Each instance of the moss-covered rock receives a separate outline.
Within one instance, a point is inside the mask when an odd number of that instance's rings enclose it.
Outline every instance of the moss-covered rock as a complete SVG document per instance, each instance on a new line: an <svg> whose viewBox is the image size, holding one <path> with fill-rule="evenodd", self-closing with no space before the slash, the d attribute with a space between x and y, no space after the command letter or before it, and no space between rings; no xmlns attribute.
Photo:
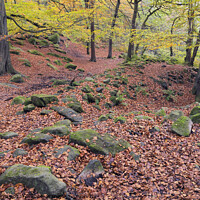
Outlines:
<svg viewBox="0 0 200 200"><path fill-rule="evenodd" d="M110 83L111 79L110 81L110 78L106 78L108 79L103 80L103 83L107 84Z"/></svg>
<svg viewBox="0 0 200 200"><path fill-rule="evenodd" d="M62 66L63 65L60 60L56 60L53 62L57 65Z"/></svg>
<svg viewBox="0 0 200 200"><path fill-rule="evenodd" d="M19 83L23 83L24 81L21 74L16 74L12 76L10 80L12 82Z"/></svg>
<svg viewBox="0 0 200 200"><path fill-rule="evenodd" d="M41 194L46 194L50 196L60 196L64 194L66 189L66 184L62 182L54 176L51 173L50 168L45 166L33 167L20 164L16 164L7 169L0 177L0 185L8 183L17 184L17 183L21 183L30 188L34 188Z"/></svg>
<svg viewBox="0 0 200 200"><path fill-rule="evenodd" d="M35 105L31 104L27 104L29 105L24 106L23 110L24 112L25 113L30 112L35 109Z"/></svg>
<svg viewBox="0 0 200 200"><path fill-rule="evenodd" d="M37 133L33 135L29 135L24 138L21 142L22 143L26 143L30 145L42 143L46 143L49 142L50 139L53 139L53 137L46 134L41 133Z"/></svg>
<svg viewBox="0 0 200 200"><path fill-rule="evenodd" d="M26 155L29 153L23 149L17 148L13 153L13 157L21 156Z"/></svg>
<svg viewBox="0 0 200 200"><path fill-rule="evenodd" d="M65 117L65 118L70 120L71 121L75 124L81 124L83 119L81 115L72 109L70 108L55 106L54 106L50 108L57 112L61 115Z"/></svg>
<svg viewBox="0 0 200 200"><path fill-rule="evenodd" d="M163 108L159 110L154 114L157 116L166 116L166 113L164 109Z"/></svg>
<svg viewBox="0 0 200 200"><path fill-rule="evenodd" d="M60 136L69 135L70 132L69 127L68 127L64 125L53 125L55 126L50 126L43 129L41 132L47 134L45 133L49 133L51 134Z"/></svg>
<svg viewBox="0 0 200 200"><path fill-rule="evenodd" d="M65 65L65 68L70 69L71 69L75 70L77 67L77 66L71 63L69 63Z"/></svg>
<svg viewBox="0 0 200 200"><path fill-rule="evenodd" d="M126 118L121 116L119 116L115 118L114 121L116 124L118 121L122 124L126 122Z"/></svg>
<svg viewBox="0 0 200 200"><path fill-rule="evenodd" d="M19 136L18 135L17 133L13 132L7 132L3 133L0 133L0 138L3 139L9 139L15 137Z"/></svg>
<svg viewBox="0 0 200 200"><path fill-rule="evenodd" d="M16 96L18 97L15 97L12 101L11 105L18 104L23 104L25 101L25 97L21 96Z"/></svg>
<svg viewBox="0 0 200 200"><path fill-rule="evenodd" d="M48 66L53 69L57 71L59 69L50 63L47 63L47 67Z"/></svg>
<svg viewBox="0 0 200 200"><path fill-rule="evenodd" d="M80 89L85 93L95 92L92 90L94 89L90 89L92 88L88 85L85 86Z"/></svg>
<svg viewBox="0 0 200 200"><path fill-rule="evenodd" d="M40 113L40 115L48 115L54 111L50 110L42 110Z"/></svg>
<svg viewBox="0 0 200 200"><path fill-rule="evenodd" d="M96 92L101 93L102 93L104 88L102 87L97 87L96 90Z"/></svg>
<svg viewBox="0 0 200 200"><path fill-rule="evenodd" d="M66 54L66 51L63 50L58 48L55 48L56 51L63 54Z"/></svg>
<svg viewBox="0 0 200 200"><path fill-rule="evenodd" d="M101 115L98 120L99 121L107 121L108 119L108 117L104 115Z"/></svg>
<svg viewBox="0 0 200 200"><path fill-rule="evenodd" d="M52 85L65 85L69 82L67 80L63 80L57 79L55 80L54 80Z"/></svg>
<svg viewBox="0 0 200 200"><path fill-rule="evenodd" d="M101 107L98 105L93 105L93 107L100 111L101 111Z"/></svg>
<svg viewBox="0 0 200 200"><path fill-rule="evenodd" d="M57 157L65 152L68 152L67 160L69 161L76 160L74 159L80 155L80 154L79 150L75 148L68 145L66 145L62 148L54 151L57 153L55 153L55 157Z"/></svg>
<svg viewBox="0 0 200 200"><path fill-rule="evenodd" d="M191 132L192 126L193 123L192 123L191 119L185 116L182 116L176 120L172 125L172 132L174 132L179 135L184 136L189 136Z"/></svg>
<svg viewBox="0 0 200 200"><path fill-rule="evenodd" d="M68 127L70 127L71 123L71 121L67 119L66 120L62 120L55 123L54 125L64 125Z"/></svg>
<svg viewBox="0 0 200 200"><path fill-rule="evenodd" d="M200 113L200 106L195 106L190 113L190 115L194 115Z"/></svg>
<svg viewBox="0 0 200 200"><path fill-rule="evenodd" d="M184 113L180 110L176 110L172 111L168 116L165 117L168 119L173 120L171 121L176 121L179 117L184 116Z"/></svg>
<svg viewBox="0 0 200 200"><path fill-rule="evenodd" d="M19 60L23 62L23 66L24 65L28 67L31 67L31 64L29 60L28 59L24 59L20 58Z"/></svg>
<svg viewBox="0 0 200 200"><path fill-rule="evenodd" d="M25 99L24 104L26 106L30 104L32 104L31 97L29 97Z"/></svg>
<svg viewBox="0 0 200 200"><path fill-rule="evenodd" d="M54 95L40 94L35 94L37 95L32 95L31 98L31 100L34 105L38 107L44 107L48 104L54 102L58 102L58 98Z"/></svg>
<svg viewBox="0 0 200 200"><path fill-rule="evenodd" d="M80 145L87 146L89 147L92 152L101 154L106 155L107 155L110 153L113 155L130 147L130 144L126 141L121 139L117 140L116 139L116 138L108 134L102 135L91 129L84 129L86 130L82 130L74 132L70 134L69 142L71 143L72 142Z"/></svg>
<svg viewBox="0 0 200 200"><path fill-rule="evenodd" d="M84 112L82 107L80 103L81 102L73 102L75 103L70 103L66 105L75 111L79 113L80 113Z"/></svg>
<svg viewBox="0 0 200 200"><path fill-rule="evenodd" d="M141 120L148 120L153 121L153 119L152 118L148 116L138 115L139 116L135 116L134 119Z"/></svg>
<svg viewBox="0 0 200 200"><path fill-rule="evenodd" d="M94 182L97 182L97 178L102 177L103 172L104 174L104 169L100 161L95 159L96 160L91 160L88 164L83 170L77 178L77 182L78 181L84 180L86 185L88 186L92 186Z"/></svg>
<svg viewBox="0 0 200 200"><path fill-rule="evenodd" d="M33 50L28 50L28 52L35 55L44 56L42 53L37 50L31 49Z"/></svg>
<svg viewBox="0 0 200 200"><path fill-rule="evenodd" d="M200 113L196 113L198 114L190 115L190 119L191 119L193 123L200 123Z"/></svg>
<svg viewBox="0 0 200 200"><path fill-rule="evenodd" d="M93 82L95 80L91 77L87 77L86 76L85 81Z"/></svg>
<svg viewBox="0 0 200 200"><path fill-rule="evenodd" d="M87 93L83 98L83 99L87 100L88 103L93 103L97 100L96 99L91 93Z"/></svg>
<svg viewBox="0 0 200 200"><path fill-rule="evenodd" d="M58 33L56 33L54 34L49 36L48 39L50 41L54 43L54 44L58 44L60 41L60 37Z"/></svg>

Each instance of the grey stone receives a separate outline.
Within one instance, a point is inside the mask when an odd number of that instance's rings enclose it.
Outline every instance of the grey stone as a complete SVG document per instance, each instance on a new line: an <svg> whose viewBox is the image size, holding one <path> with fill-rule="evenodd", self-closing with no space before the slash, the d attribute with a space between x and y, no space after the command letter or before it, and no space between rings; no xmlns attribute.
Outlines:
<svg viewBox="0 0 200 200"><path fill-rule="evenodd" d="M69 135L70 132L69 127L68 127L64 125L53 125L55 126L50 126L43 129L41 132L47 134L45 133L49 133L51 134L60 136Z"/></svg>
<svg viewBox="0 0 200 200"><path fill-rule="evenodd" d="M42 110L40 113L40 115L48 115L54 111L48 110Z"/></svg>
<svg viewBox="0 0 200 200"><path fill-rule="evenodd" d="M71 123L71 121L67 119L66 120L62 120L55 123L54 125L64 125L70 127Z"/></svg>
<svg viewBox="0 0 200 200"><path fill-rule="evenodd" d="M96 87L96 92L101 93L102 93L102 92L104 88L100 87L98 87L97 89Z"/></svg>
<svg viewBox="0 0 200 200"><path fill-rule="evenodd" d="M19 136L18 135L17 133L13 132L7 132L3 133L0 133L0 138L3 139L9 139L15 137Z"/></svg>
<svg viewBox="0 0 200 200"><path fill-rule="evenodd" d="M78 123L82 123L83 117L78 113L72 109L70 108L55 106L54 106L50 108L57 112L61 115L65 117L65 118L70 120L70 121Z"/></svg>
<svg viewBox="0 0 200 200"><path fill-rule="evenodd" d="M22 149L18 148L14 151L13 156L14 157L16 157L21 155L21 156L29 154L28 153L28 152Z"/></svg>
<svg viewBox="0 0 200 200"><path fill-rule="evenodd" d="M50 196L61 196L65 193L66 189L66 184L57 179L51 172L49 167L44 166L34 167L24 165L20 164L16 164L7 169L0 177L0 185L7 183L18 184L16 183L21 183L30 188L34 188L41 194L46 194Z"/></svg>
<svg viewBox="0 0 200 200"><path fill-rule="evenodd" d="M182 116L176 120L172 125L172 132L176 133L177 134L183 136L189 136L191 132L192 126L193 123L192 123L191 119L185 116Z"/></svg>
<svg viewBox="0 0 200 200"><path fill-rule="evenodd" d="M24 138L21 142L22 143L26 143L30 145L41 143L45 143L49 142L50 139L53 139L53 137L46 134L41 133L37 133L33 135L29 135Z"/></svg>
<svg viewBox="0 0 200 200"><path fill-rule="evenodd" d="M175 110L171 112L166 118L172 120L172 121L176 121L179 117L184 116L184 113L180 110Z"/></svg>
<svg viewBox="0 0 200 200"><path fill-rule="evenodd" d="M87 186L92 186L95 181L96 183L97 179L97 178L102 177L103 172L104 174L104 169L100 161L95 159L96 160L91 160L88 164L83 170L79 176L77 177L77 181L79 181L84 180Z"/></svg>
<svg viewBox="0 0 200 200"><path fill-rule="evenodd" d="M65 145L64 147L58 150L56 150L57 152L55 155L55 157L57 157L65 152L68 152L67 160L69 161L76 160L74 159L80 155L80 154L79 150L75 148L68 145Z"/></svg>

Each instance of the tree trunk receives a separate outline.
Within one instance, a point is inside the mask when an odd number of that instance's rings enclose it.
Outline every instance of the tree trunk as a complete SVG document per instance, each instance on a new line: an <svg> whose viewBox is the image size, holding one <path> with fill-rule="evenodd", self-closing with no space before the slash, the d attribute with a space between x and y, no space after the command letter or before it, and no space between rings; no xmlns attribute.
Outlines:
<svg viewBox="0 0 200 200"><path fill-rule="evenodd" d="M190 65L193 66L194 65L194 61L198 51L200 43L200 28L199 31L196 42L193 52L192 59L191 57Z"/></svg>
<svg viewBox="0 0 200 200"><path fill-rule="evenodd" d="M4 74L5 73L9 73L13 74L17 73L12 66L11 63L9 48L9 44L6 37L5 39L5 36L8 34L7 29L7 20L5 8L4 0L0 0L0 75Z"/></svg>
<svg viewBox="0 0 200 200"><path fill-rule="evenodd" d="M88 40L86 43L86 47L87 55L91 54L90 53L89 49L90 47L89 37ZM85 8L88 9L89 9L89 0L85 0ZM89 29L89 25L87 23L87 31Z"/></svg>
<svg viewBox="0 0 200 200"><path fill-rule="evenodd" d="M199 64L199 68L197 76L195 81L194 86L192 90L193 95L197 95L196 96L195 98L196 102L200 102L200 66Z"/></svg>
<svg viewBox="0 0 200 200"><path fill-rule="evenodd" d="M189 5L188 12L188 38L186 42L186 52L185 63L189 65L191 64L192 49L193 39L194 23L194 13L193 6L191 0L190 0L189 4L187 5Z"/></svg>
<svg viewBox="0 0 200 200"><path fill-rule="evenodd" d="M95 36L94 29L95 31L94 20L94 10L93 13L90 15L92 15L91 20L91 57L90 61L95 62L96 62L95 46ZM94 8L94 0L91 0L91 8Z"/></svg>
<svg viewBox="0 0 200 200"><path fill-rule="evenodd" d="M134 0L134 10L132 19L131 30L131 34L129 42L128 53L127 58L130 59L131 59L132 55L132 52L134 52L134 42L132 41L134 37L136 29L136 20L138 12L138 5L139 1L138 0Z"/></svg>
<svg viewBox="0 0 200 200"><path fill-rule="evenodd" d="M113 31L114 27L116 23L116 21L118 14L120 4L120 0L118 0L116 6L114 15L113 20L111 26L111 33L109 37L109 46L108 57L106 58L112 58L112 45Z"/></svg>

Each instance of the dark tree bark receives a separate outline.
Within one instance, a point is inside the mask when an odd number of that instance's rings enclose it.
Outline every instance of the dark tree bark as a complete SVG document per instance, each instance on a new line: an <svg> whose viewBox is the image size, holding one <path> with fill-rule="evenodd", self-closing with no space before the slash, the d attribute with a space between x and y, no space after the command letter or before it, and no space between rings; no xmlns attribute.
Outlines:
<svg viewBox="0 0 200 200"><path fill-rule="evenodd" d="M96 62L95 46L95 35L94 30L95 32L95 28L94 24L95 26L94 21L94 12L90 15L92 15L90 20L91 22L90 21L91 25L91 57L90 61L95 62ZM94 8L94 0L91 0L91 8Z"/></svg>
<svg viewBox="0 0 200 200"><path fill-rule="evenodd" d="M90 49L90 45L89 38L87 42L86 41L86 46L87 54L89 55L90 54L89 47ZM89 0L85 0L85 9L88 9L89 7ZM89 25L87 23L87 29L89 29Z"/></svg>
<svg viewBox="0 0 200 200"><path fill-rule="evenodd" d="M191 58L190 65L193 66L195 58L197 54L199 48L200 42L200 28L199 31L196 42L193 52L193 54Z"/></svg>
<svg viewBox="0 0 200 200"><path fill-rule="evenodd" d="M128 53L127 58L130 59L131 59L132 55L132 54L134 51L134 42L132 41L134 37L136 29L136 20L138 12L138 6L139 2L138 0L134 0L134 10L132 19L131 28L131 34L129 42Z"/></svg>
<svg viewBox="0 0 200 200"><path fill-rule="evenodd" d="M194 11L192 5L193 7L191 0L190 0L189 4L187 5L189 5L188 12L188 38L186 42L186 50L185 63L189 65L191 64L192 49L193 39L194 23Z"/></svg>
<svg viewBox="0 0 200 200"><path fill-rule="evenodd" d="M106 58L112 58L112 44L113 32L114 26L115 28L116 21L118 14L120 4L120 0L117 0L117 5L116 3L115 11L111 26L111 33L109 37L109 46L108 57Z"/></svg>
<svg viewBox="0 0 200 200"><path fill-rule="evenodd" d="M6 37L8 33L7 28L7 20L5 8L4 0L0 0L0 75L1 75L5 73L9 73L13 74L17 73L12 66L10 56L9 48L9 44Z"/></svg>
<svg viewBox="0 0 200 200"><path fill-rule="evenodd" d="M195 98L196 102L200 102L200 65L199 68L197 76L195 81L194 86L192 90L193 95L197 95L196 96Z"/></svg>

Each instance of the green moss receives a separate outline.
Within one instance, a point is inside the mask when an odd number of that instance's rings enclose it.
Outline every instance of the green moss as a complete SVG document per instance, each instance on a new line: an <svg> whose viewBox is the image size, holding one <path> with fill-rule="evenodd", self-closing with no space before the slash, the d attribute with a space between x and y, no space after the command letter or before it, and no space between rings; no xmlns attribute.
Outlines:
<svg viewBox="0 0 200 200"><path fill-rule="evenodd" d="M77 67L77 66L71 63L69 63L65 65L65 68L70 69L71 69L75 70Z"/></svg>
<svg viewBox="0 0 200 200"><path fill-rule="evenodd" d="M121 116L117 117L114 119L115 124L116 123L119 121L121 124L126 122L126 118L125 118Z"/></svg>
<svg viewBox="0 0 200 200"><path fill-rule="evenodd" d="M59 69L53 65L49 63L47 63L47 67L48 66L53 69L57 71Z"/></svg>
<svg viewBox="0 0 200 200"><path fill-rule="evenodd" d="M107 121L108 117L104 115L101 115L98 120L99 121Z"/></svg>
<svg viewBox="0 0 200 200"><path fill-rule="evenodd" d="M23 104L25 101L25 97L21 96L16 96L18 97L15 97L12 101L11 105L18 104Z"/></svg>
<svg viewBox="0 0 200 200"><path fill-rule="evenodd" d="M172 125L172 131L178 134L178 135L185 136L189 136L189 135L191 131L192 125L192 121L190 120L191 119L185 116L182 116L176 120Z"/></svg>
<svg viewBox="0 0 200 200"><path fill-rule="evenodd" d="M35 55L44 56L42 53L36 50L28 50L28 52Z"/></svg>
<svg viewBox="0 0 200 200"><path fill-rule="evenodd" d="M57 65L62 66L63 65L60 60L56 60L53 62Z"/></svg>
<svg viewBox="0 0 200 200"><path fill-rule="evenodd" d="M166 113L164 109L162 109L158 110L155 114L157 116L166 116Z"/></svg>
<svg viewBox="0 0 200 200"><path fill-rule="evenodd" d="M55 44L59 43L60 39L60 37L58 33L56 33L48 37L48 40L54 43Z"/></svg>

